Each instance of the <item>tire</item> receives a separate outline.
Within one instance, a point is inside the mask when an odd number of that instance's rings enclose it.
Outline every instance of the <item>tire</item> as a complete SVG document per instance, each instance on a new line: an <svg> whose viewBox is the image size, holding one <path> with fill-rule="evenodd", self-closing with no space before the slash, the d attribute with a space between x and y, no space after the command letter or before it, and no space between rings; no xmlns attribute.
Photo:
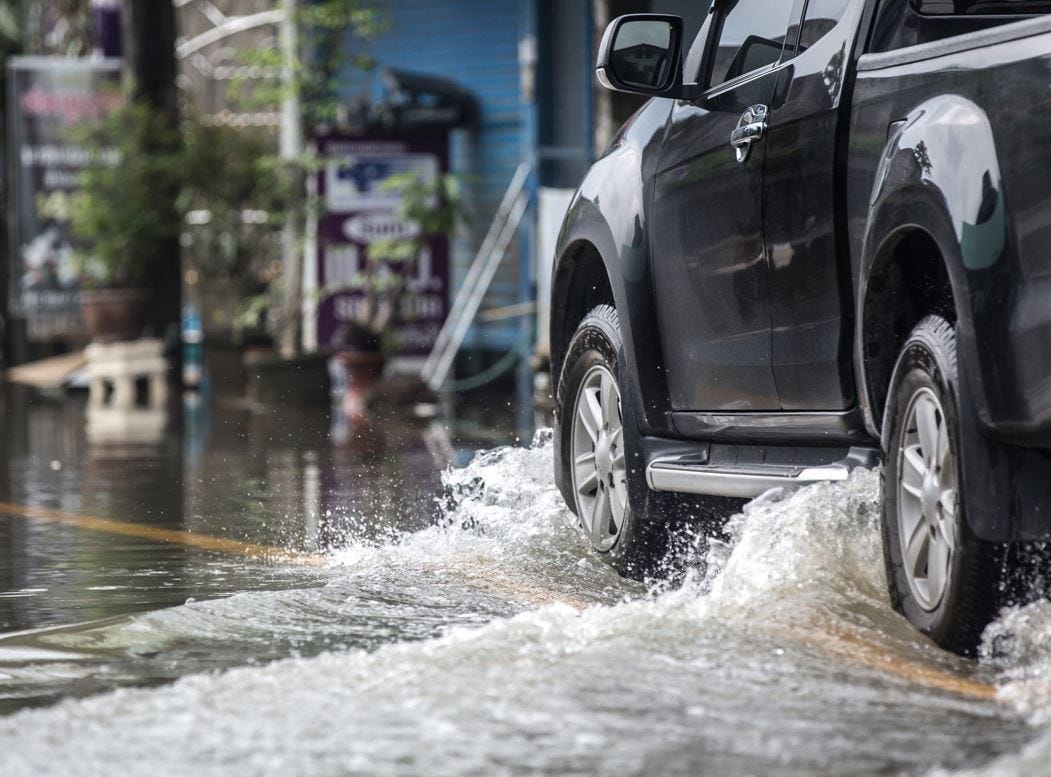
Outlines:
<svg viewBox="0 0 1051 777"><path fill-rule="evenodd" d="M653 522L640 519L638 510L633 509L628 487L626 465L634 452L626 450L625 439L636 439L629 426L634 420L628 413L626 418L620 402L623 381L621 370L623 349L617 312L610 305L600 305L590 311L578 327L568 347L556 396L556 422L558 428L560 479L568 485L567 503L580 520L582 529L592 549L622 575L642 579L655 572L664 558L666 541Z"/></svg>
<svg viewBox="0 0 1051 777"><path fill-rule="evenodd" d="M960 399L955 329L940 316L927 316L915 327L904 345L892 375L882 434L884 446L882 536L891 604L919 630L945 649L965 655L974 655L985 627L995 618L1008 564L1004 545L982 541L970 530L962 497L968 474L962 465L961 446Z"/></svg>

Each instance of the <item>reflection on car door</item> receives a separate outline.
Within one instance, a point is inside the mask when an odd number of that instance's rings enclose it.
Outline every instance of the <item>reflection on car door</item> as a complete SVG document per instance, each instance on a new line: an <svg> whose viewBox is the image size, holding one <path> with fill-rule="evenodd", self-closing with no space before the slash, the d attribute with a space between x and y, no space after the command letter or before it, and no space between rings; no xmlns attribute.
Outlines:
<svg viewBox="0 0 1051 777"><path fill-rule="evenodd" d="M651 224L651 250L664 362L673 410L769 410L781 407L771 369L770 324L766 254L763 232L762 194L765 141L758 137L740 160L730 141L749 107L769 105L778 75L778 63L794 6L793 0L740 0L718 4L717 17L709 20L702 35L715 24L717 46L704 82L711 87L703 100L693 103L680 102L674 107L656 181Z"/></svg>
<svg viewBox="0 0 1051 777"><path fill-rule="evenodd" d="M772 106L769 114L765 179L765 209L773 341L773 373L784 410L839 410L848 408L855 399L850 353L853 329L845 311L850 310L850 277L845 245L837 245L837 234L845 239L847 230L835 228L835 209L846 202L834 177L838 144L846 142L844 132L837 127L845 76L864 0L810 0L800 32L797 54L788 67L783 67L778 92L788 96L783 105Z"/></svg>

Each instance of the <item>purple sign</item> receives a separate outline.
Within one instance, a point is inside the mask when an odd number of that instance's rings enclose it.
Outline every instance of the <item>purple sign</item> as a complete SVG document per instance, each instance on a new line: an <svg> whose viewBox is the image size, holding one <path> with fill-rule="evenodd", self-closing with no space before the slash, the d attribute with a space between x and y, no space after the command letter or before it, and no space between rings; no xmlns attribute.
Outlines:
<svg viewBox="0 0 1051 777"><path fill-rule="evenodd" d="M412 172L427 182L446 172L448 162L447 137L440 133L424 135L376 137L328 136L318 139L318 151L323 163L317 185L323 208L318 227L318 284L322 292L317 314L318 344L322 349L333 345L343 324L361 319L369 280L368 246L379 238L410 237L414 226L397 219L398 194L385 189L382 183L392 176ZM402 296L396 331L400 355L421 356L429 354L447 314L449 291L449 250L447 238L440 237L427 240Z"/></svg>

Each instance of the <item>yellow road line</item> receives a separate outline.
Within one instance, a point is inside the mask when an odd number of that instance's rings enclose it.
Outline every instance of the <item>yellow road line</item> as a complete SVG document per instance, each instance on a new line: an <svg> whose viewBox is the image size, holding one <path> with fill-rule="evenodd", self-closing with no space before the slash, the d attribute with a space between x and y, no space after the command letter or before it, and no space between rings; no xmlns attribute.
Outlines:
<svg viewBox="0 0 1051 777"><path fill-rule="evenodd" d="M856 635L836 630L812 630L805 633L796 633L792 635L799 641L850 662L905 679L918 685L981 701L996 701L998 688L988 683L960 676L918 663L903 657L894 656L885 649L867 642Z"/></svg>
<svg viewBox="0 0 1051 777"><path fill-rule="evenodd" d="M298 564L319 564L326 562L319 556L291 550L185 531L165 529L134 523L118 521L92 516L67 513L43 507L29 506L0 502L0 515L70 526L81 529L125 536L156 542L174 544L233 555Z"/></svg>
<svg viewBox="0 0 1051 777"><path fill-rule="evenodd" d="M322 556L197 533L165 529L85 515L72 514L47 508L0 502L0 516L35 520L87 530L133 537L149 541L174 544L233 555L306 565L321 565L329 562ZM896 676L922 686L981 701L996 701L997 686L962 677L892 655L883 648L873 645L850 633L815 629L806 631L792 630L794 639L847 661ZM584 609L588 603L528 582L515 580L493 570L460 570L464 580L470 584L511 595L537 605L559 602Z"/></svg>

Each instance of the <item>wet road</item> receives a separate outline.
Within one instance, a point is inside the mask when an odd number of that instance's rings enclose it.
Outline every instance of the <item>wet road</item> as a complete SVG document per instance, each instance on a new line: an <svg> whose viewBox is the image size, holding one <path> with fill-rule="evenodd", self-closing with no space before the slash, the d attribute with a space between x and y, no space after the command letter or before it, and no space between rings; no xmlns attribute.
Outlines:
<svg viewBox="0 0 1051 777"><path fill-rule="evenodd" d="M619 579L588 553L550 479L550 446L542 435L533 449L503 448L470 458L500 440L443 424L353 426L327 414L189 409L182 434L138 435L135 440L89 439L80 406L69 401L5 405L0 490L0 775L640 774L793 775L974 773L1045 775L1051 768L1051 607L1041 604L1008 614L990 631L984 659L972 663L944 654L918 637L885 603L876 521L878 480L872 473L750 505L730 523L730 541L704 543L685 583L646 586Z"/></svg>

